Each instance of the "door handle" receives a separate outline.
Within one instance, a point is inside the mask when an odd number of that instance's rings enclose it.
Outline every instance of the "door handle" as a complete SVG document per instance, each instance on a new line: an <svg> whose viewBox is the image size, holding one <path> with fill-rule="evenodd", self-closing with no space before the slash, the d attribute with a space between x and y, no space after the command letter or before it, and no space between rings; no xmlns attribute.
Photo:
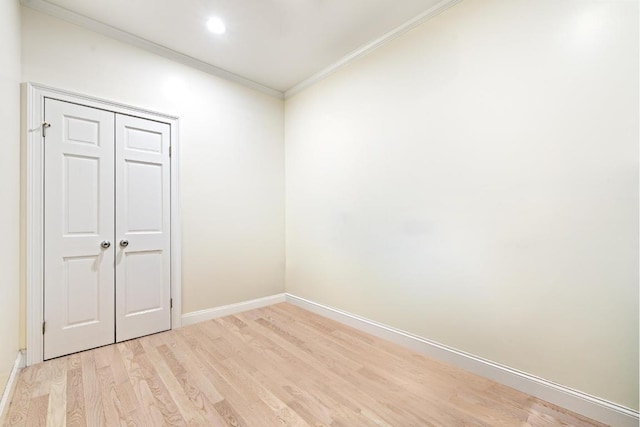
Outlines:
<svg viewBox="0 0 640 427"><path fill-rule="evenodd" d="M107 241L102 241L104 242L101 242L100 246L105 249L109 248L111 246L111 242Z"/></svg>
<svg viewBox="0 0 640 427"><path fill-rule="evenodd" d="M121 240L120 242L120 246L123 247L123 248L128 246L129 244L128 240Z"/></svg>

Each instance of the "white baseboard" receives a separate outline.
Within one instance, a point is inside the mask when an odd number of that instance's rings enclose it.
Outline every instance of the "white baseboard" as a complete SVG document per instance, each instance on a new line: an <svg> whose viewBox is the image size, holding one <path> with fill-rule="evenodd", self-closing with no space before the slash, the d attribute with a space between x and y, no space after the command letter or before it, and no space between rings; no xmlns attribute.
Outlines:
<svg viewBox="0 0 640 427"><path fill-rule="evenodd" d="M286 293L286 301L309 311L334 320L375 336L385 339L436 359L487 378L556 405L606 424L618 427L639 427L639 412L622 406L546 380L435 342L359 316Z"/></svg>
<svg viewBox="0 0 640 427"><path fill-rule="evenodd" d="M639 412L591 395L590 395L479 357L362 317L299 297L286 293L189 313L182 315L182 327L208 320L267 306L285 301L320 315L334 320L375 336L385 339L436 359L492 380L603 423L618 427L639 427Z"/></svg>
<svg viewBox="0 0 640 427"><path fill-rule="evenodd" d="M18 353L13 367L4 390L0 399L0 420L2 420L5 411L8 407L10 398L18 376L20 369L24 368L26 363L26 359L25 354L23 350L18 352Z"/></svg>
<svg viewBox="0 0 640 427"><path fill-rule="evenodd" d="M182 315L182 327L205 321L254 309L264 307L278 303L285 302L286 298L284 293L238 303L213 308L187 313Z"/></svg>

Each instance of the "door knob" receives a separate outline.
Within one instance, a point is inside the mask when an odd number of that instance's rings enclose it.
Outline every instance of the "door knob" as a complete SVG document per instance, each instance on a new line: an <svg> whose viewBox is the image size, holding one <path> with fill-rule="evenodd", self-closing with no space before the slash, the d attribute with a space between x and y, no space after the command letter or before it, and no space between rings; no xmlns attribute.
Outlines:
<svg viewBox="0 0 640 427"><path fill-rule="evenodd" d="M101 242L100 246L105 249L110 247L111 245L112 244L108 241L105 241Z"/></svg>
<svg viewBox="0 0 640 427"><path fill-rule="evenodd" d="M121 240L120 242L120 246L123 247L127 247L129 243L128 240Z"/></svg>

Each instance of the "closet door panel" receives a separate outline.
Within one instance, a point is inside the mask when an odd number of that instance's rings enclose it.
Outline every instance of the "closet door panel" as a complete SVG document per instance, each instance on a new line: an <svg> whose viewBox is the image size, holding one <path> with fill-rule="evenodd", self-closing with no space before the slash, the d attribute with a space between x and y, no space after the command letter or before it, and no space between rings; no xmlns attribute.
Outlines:
<svg viewBox="0 0 640 427"><path fill-rule="evenodd" d="M168 124L122 115L116 115L116 236L118 244L116 258L116 342L170 329L170 161L169 157L170 143L170 128Z"/></svg>
<svg viewBox="0 0 640 427"><path fill-rule="evenodd" d="M114 263L115 251L113 243L114 229L114 113L88 107L50 99L45 99L45 118L51 125L46 131L44 146L45 167L44 182L45 205L44 244L44 317L46 324L44 339L44 360L75 352L108 344L114 342Z"/></svg>

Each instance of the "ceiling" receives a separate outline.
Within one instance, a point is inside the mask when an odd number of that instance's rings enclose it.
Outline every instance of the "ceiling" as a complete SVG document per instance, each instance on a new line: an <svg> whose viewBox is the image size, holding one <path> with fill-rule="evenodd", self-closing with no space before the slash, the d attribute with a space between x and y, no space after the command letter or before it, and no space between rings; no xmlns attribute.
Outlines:
<svg viewBox="0 0 640 427"><path fill-rule="evenodd" d="M438 7L442 0L178 0L40 0L36 3L68 10L98 22L226 71L279 92L285 92L356 51L385 35L389 36L409 27L411 23ZM210 16L219 16L228 28L225 34L217 35L207 31L206 22ZM37 2L24 2L30 6Z"/></svg>

